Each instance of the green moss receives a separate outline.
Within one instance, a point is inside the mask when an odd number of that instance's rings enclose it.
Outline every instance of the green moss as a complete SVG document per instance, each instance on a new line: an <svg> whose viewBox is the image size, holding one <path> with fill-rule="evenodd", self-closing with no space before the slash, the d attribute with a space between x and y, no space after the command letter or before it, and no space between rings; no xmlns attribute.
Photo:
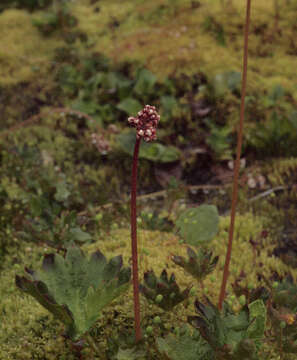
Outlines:
<svg viewBox="0 0 297 360"><path fill-rule="evenodd" d="M170 1L156 0L151 2L128 0L124 1L112 0L92 4L86 0L82 0L71 4L70 8L73 14L78 20L78 28L87 34L94 51L102 52L112 57L115 62L125 60L139 60L163 78L174 71L191 74L203 71L211 77L220 72L228 70L240 71L242 62L242 29L245 13L245 2L236 2L233 7L223 9L221 1L204 2L196 9L191 7L191 1L176 1L174 6ZM252 17L250 43L249 76L248 88L253 92L270 88L275 84L282 84L297 101L297 90L295 82L295 55L291 54L294 41L294 16L295 4L282 6L279 22L280 34L275 30L273 2L258 0L252 7ZM1 65L0 84L13 84L35 77L34 69L47 66L54 53L54 49L62 44L55 36L44 38L32 24L32 18L36 16L20 10L6 10L0 16L0 31L7 41L3 42L0 59ZM215 34L204 26L208 18L223 28L226 46L222 46L217 40Z"/></svg>
<svg viewBox="0 0 297 360"><path fill-rule="evenodd" d="M207 73L210 77L227 69L240 71L242 62L242 43L243 39L242 30L245 13L245 2L237 2L231 10L222 8L221 1L201 2L201 6L192 10L190 1L176 1L176 12L169 1L161 0L150 2L123 1L119 7L117 1L101 1L99 14L94 12L95 4L92 9L86 2L81 2L74 7L75 14L80 20L80 28L90 34L96 50L101 51L112 57L116 61L127 60L138 60L144 63L161 77L176 71L191 74L201 71ZM296 101L297 91L294 80L294 57L290 53L294 36L294 4L282 8L279 23L281 35L275 32L273 3L261 0L253 4L250 43L249 76L248 86L251 92L269 88L274 84L280 83L291 93ZM223 28L227 46L223 46L219 44L212 32L204 30L204 23L209 16ZM111 24L114 19L118 20L118 25L113 27Z"/></svg>
<svg viewBox="0 0 297 360"><path fill-rule="evenodd" d="M64 327L56 320L32 298L18 291L14 284L14 277L16 273L21 274L24 266L34 269L40 265L42 254L51 250L47 248L19 245L19 248L10 248L10 255L6 257L1 277L0 285L1 301L0 310L1 318L0 339L1 345L0 358L11 359L29 359L33 357L37 359L51 359L66 356L69 360L72 352L61 336ZM264 274L268 279L272 272L277 271L281 276L290 271L296 281L297 271L293 271L277 258L270 256L272 245L271 239L267 238L262 244L258 255L256 258L249 240L258 238L267 219L246 214L238 216L235 229L233 256L231 264L228 292L231 295L231 285L243 270L247 276L242 281L242 286L252 282L254 286L259 285L258 274ZM165 266L168 273L175 272L178 282L182 288L193 283L193 279L171 261L170 256L176 253L186 255L186 245L179 244L178 238L172 234L147 231L141 230L139 234L140 266L141 277L145 270L153 269L158 275ZM127 296L121 298L104 311L104 315L92 332L96 343L103 348L107 337L111 332L124 324L133 324L132 286ZM83 246L84 251L91 252L98 248L109 257L118 254L123 254L124 264L128 263L131 256L130 251L130 229L118 229L98 239L96 243ZM209 290L208 294L213 301L217 301L222 274L229 222L229 217L221 218L220 231L213 243L214 253L221 256L211 281L208 277L204 284ZM148 304L145 299L141 297L142 317L149 319L155 314L157 309L153 306ZM168 324L176 322L174 314L164 314L163 320ZM177 310L180 318L185 318L189 312L181 304ZM113 308L120 312L118 317L113 320ZM202 297L202 292L198 285L194 284L198 289L198 297ZM111 324L106 326L106 319L110 318ZM146 319L146 325L151 324Z"/></svg>
<svg viewBox="0 0 297 360"><path fill-rule="evenodd" d="M48 69L53 51L61 42L54 38L50 38L45 41L40 33L32 24L32 16L26 10L7 10L0 14L0 30L2 39L6 39L0 43L0 87L16 84L27 81L31 81L43 74L45 69Z"/></svg>

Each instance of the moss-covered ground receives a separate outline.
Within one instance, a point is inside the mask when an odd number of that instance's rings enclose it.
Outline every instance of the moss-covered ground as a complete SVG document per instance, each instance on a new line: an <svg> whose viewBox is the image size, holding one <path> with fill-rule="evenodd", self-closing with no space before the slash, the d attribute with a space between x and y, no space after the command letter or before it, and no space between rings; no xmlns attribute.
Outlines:
<svg viewBox="0 0 297 360"><path fill-rule="evenodd" d="M44 254L66 245L73 237L87 254L98 248L108 256L123 254L125 264L130 263L129 209L128 205L131 162L130 146L118 136L126 133L126 119L130 110L139 106L131 103L131 97L142 105L149 102L161 109L159 140L166 148L166 162L159 154L145 153L140 160L139 175L139 235L140 273L153 268L158 275L165 267L169 273L174 272L181 288L193 284L197 292L190 299L187 308L180 304L173 314L167 314L141 297L143 328L152 325L153 316L160 315L164 328L153 324L154 333L159 335L181 325L189 314L194 314L193 301L205 294L217 303L228 236L232 175L230 160L234 157L240 96L239 86L243 47L244 0L206 1L174 0L76 0L67 4L67 10L75 19L75 25L65 25L64 18L52 29L48 22L53 13L57 15L57 2L45 9L32 11L10 8L0 12L0 83L0 359L76 359L71 344L62 337L64 326L32 298L20 292L15 285L15 274L23 274L24 267L37 268ZM296 58L297 52L296 1L257 0L252 5L245 132L243 155L245 163L241 171L238 209L227 299L230 300L236 286L257 288L282 279L289 275L296 284L297 278L297 206L297 91ZM170 260L172 254L186 254L186 246L175 231L174 222L181 208L207 203L217 204L220 214L220 230L210 246L214 254L220 256L216 270L204 282L204 290ZM132 285L129 292L107 308L90 333L103 354L107 341L117 329L133 330ZM259 360L280 360L275 341L268 336ZM91 348L87 346L84 352L87 359L99 358ZM236 298L233 304L236 311L241 306ZM150 358L158 359L153 351ZM169 146L176 149L170 153Z"/></svg>

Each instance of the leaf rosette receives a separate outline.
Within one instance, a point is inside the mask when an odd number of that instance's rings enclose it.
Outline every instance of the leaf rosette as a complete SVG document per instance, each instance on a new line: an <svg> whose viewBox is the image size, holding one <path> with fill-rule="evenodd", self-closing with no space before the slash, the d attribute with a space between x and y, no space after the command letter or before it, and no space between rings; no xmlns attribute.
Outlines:
<svg viewBox="0 0 297 360"><path fill-rule="evenodd" d="M128 289L131 275L131 268L123 268L122 255L114 257L108 261L105 257L99 250L93 253L88 260L82 251L77 246L71 246L67 251L65 258L58 254L45 254L41 269L37 272L27 269L25 269L31 278L16 275L16 286L33 297L43 306L66 325L66 334L74 340L76 340L89 330L99 318L101 310Z"/></svg>
<svg viewBox="0 0 297 360"><path fill-rule="evenodd" d="M197 253L192 249L188 246L187 251L188 259L182 256L178 256L176 255L172 256L172 261L176 264L184 268L184 270L190 274L199 281L201 281L209 274L213 271L220 257L217 256L213 258L212 256L212 252L202 247L200 247Z"/></svg>
<svg viewBox="0 0 297 360"><path fill-rule="evenodd" d="M149 271L144 274L144 284L140 284L139 288L141 293L148 299L152 301L157 305L164 310L168 311L174 308L178 304L188 298L190 292L191 286L186 288L185 290L181 291L176 281L175 276L173 272L169 279L165 268L161 274L160 278L157 278L154 271Z"/></svg>
<svg viewBox="0 0 297 360"><path fill-rule="evenodd" d="M195 309L199 316L188 316L188 322L199 331L201 335L215 352L218 358L226 360L254 360L258 359L257 352L261 345L264 334L266 319L266 308L262 300L257 300L247 306L243 307L240 312L235 313L229 308L228 304L224 304L222 313L206 298L207 304L205 305L197 300L195 303Z"/></svg>

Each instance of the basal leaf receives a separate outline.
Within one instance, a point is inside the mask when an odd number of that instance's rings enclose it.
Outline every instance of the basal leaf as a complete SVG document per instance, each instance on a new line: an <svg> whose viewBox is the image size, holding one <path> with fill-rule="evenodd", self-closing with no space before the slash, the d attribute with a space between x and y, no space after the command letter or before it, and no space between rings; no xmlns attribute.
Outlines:
<svg viewBox="0 0 297 360"><path fill-rule="evenodd" d="M219 219L218 211L215 205L202 205L195 208L188 209L181 213L179 217L176 222L176 225L179 230L181 235L186 243L196 246L210 242L216 235L218 231Z"/></svg>
<svg viewBox="0 0 297 360"><path fill-rule="evenodd" d="M113 300L128 289L130 278L130 268L122 268L122 260L121 256L115 257L108 262L102 253L97 251L88 259L78 247L72 246L67 251L65 258L58 254L51 254L45 255L41 269L36 272L28 271L32 279L24 277L16 276L16 283L17 287L35 297L38 302L51 312L67 326L67 332L70 337L77 339L90 329L94 324L100 315L100 311Z"/></svg>

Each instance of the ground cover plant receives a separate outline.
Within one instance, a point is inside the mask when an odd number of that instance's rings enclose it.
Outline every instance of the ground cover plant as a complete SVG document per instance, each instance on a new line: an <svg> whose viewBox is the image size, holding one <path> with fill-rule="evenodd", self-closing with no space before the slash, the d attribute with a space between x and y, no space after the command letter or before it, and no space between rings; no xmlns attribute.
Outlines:
<svg viewBox="0 0 297 360"><path fill-rule="evenodd" d="M270 71L260 66L283 59L290 66L294 53L294 27L291 12L297 5L289 0L281 13L276 1L272 22L258 15L258 6L265 8L264 2L255 4L250 30L249 79L245 97L247 45L242 84L240 70L228 51L242 48L243 13L246 3L214 2L212 7L201 1L156 1L151 3L126 1L120 9L116 1L82 1L74 2L39 4L20 10L9 4L0 15L2 30L11 18L24 22L24 28L34 41L18 51L25 53L34 49L34 42L47 44L38 48L39 59L32 57L20 68L10 48L4 62L11 70L1 74L1 96L4 103L0 137L1 165L0 199L1 205L0 359L73 359L77 358L122 359L294 359L296 355L296 165L295 129L296 92L289 67L275 74L272 83L266 78ZM208 56L194 59L202 66L195 68L187 47L193 39L193 29L198 26L198 39L203 35L221 55L221 69L213 56L214 69L210 69ZM167 34L168 26L180 47L178 52L165 48L173 58L150 47L155 33L162 31ZM246 99L246 121L241 154L241 139L236 139L241 96L241 129ZM58 22L48 23L49 13L55 17ZM136 55L132 60L125 56L125 50ZM231 57L233 69L225 66ZM137 129L127 129L127 120ZM234 217L236 201L238 205L236 221ZM236 200L237 177L240 186ZM18 30L10 36L18 38ZM146 30L138 40L144 25Z"/></svg>

